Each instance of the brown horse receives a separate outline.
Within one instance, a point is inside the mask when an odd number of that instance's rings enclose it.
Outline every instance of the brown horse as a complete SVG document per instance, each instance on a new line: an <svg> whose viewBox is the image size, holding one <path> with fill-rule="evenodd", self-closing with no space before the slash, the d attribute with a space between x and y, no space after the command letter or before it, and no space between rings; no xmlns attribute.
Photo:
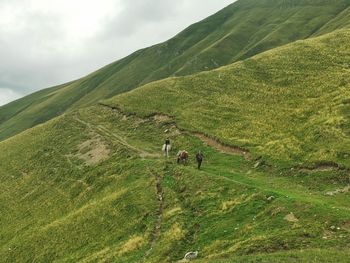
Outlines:
<svg viewBox="0 0 350 263"><path fill-rule="evenodd" d="M189 155L187 151L183 150L181 152L180 150L178 154L177 155L177 163L180 164L180 162L185 165L188 163Z"/></svg>

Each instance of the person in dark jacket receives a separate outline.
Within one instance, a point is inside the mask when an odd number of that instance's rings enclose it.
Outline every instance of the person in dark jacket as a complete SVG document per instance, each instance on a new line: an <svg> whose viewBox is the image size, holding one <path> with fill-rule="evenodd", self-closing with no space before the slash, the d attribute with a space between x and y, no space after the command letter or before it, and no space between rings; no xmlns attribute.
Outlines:
<svg viewBox="0 0 350 263"><path fill-rule="evenodd" d="M201 152L200 150L196 155L196 160L198 165L198 169L201 169L202 161L203 163L204 156Z"/></svg>

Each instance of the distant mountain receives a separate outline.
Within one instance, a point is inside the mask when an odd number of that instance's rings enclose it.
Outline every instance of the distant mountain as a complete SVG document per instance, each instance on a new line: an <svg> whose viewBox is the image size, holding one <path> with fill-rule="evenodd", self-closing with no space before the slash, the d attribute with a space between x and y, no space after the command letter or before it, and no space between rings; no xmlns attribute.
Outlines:
<svg viewBox="0 0 350 263"><path fill-rule="evenodd" d="M11 103L0 108L0 141L70 110L95 104L96 102L133 89L144 84L172 76L181 76L214 69L252 56L267 50L298 40L327 33L350 25L350 2L346 0L327 1L323 0L242 0L232 4L214 15L202 21L191 26L170 40L160 44L138 51L131 55L107 66L81 79L59 86L40 91Z"/></svg>

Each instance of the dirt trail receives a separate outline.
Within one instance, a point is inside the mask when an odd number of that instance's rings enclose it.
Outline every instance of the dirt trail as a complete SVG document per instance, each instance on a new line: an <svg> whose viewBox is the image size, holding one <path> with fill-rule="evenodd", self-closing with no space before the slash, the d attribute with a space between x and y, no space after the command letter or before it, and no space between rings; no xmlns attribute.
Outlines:
<svg viewBox="0 0 350 263"><path fill-rule="evenodd" d="M344 170L345 168L336 163L328 162L330 163L321 164L317 164L313 167L295 167L291 169L296 170L300 172L309 173L321 172L330 171L340 170Z"/></svg>
<svg viewBox="0 0 350 263"><path fill-rule="evenodd" d="M150 153L134 146L130 144L121 136L117 134L112 132L102 125L94 126L94 129L91 124L81 119L77 116L74 118L79 122L86 126L90 129L96 131L100 134L105 136L109 138L112 138L119 143L124 146L137 152L141 158L158 158L162 155L154 153Z"/></svg>
<svg viewBox="0 0 350 263"><path fill-rule="evenodd" d="M251 153L247 150L237 146L232 146L226 145L222 143L215 139L209 137L203 134L199 133L189 133L194 136L195 136L201 140L208 145L222 152L230 154L235 154L242 155L245 159L250 160L252 159L252 157Z"/></svg>
<svg viewBox="0 0 350 263"><path fill-rule="evenodd" d="M262 185L258 185L253 182L250 183L220 175L219 175L212 173L208 174L210 173L203 171L201 172L204 173L208 175L208 177L215 178L219 180L223 180L235 183L242 186L251 188L252 187L256 189L259 189L265 192L269 192L273 191L281 197L288 198L290 198L301 201L320 205L324 205L328 206L330 210L332 209L336 209L346 211L350 211L350 208L342 205L337 205L325 203L325 201L314 196L313 197L305 195L305 196L297 194L297 195L292 192L294 191L287 191L289 192L281 191L276 188L270 188L266 186ZM346 190L346 188L343 189Z"/></svg>
<svg viewBox="0 0 350 263"><path fill-rule="evenodd" d="M156 173L154 173L154 174L156 178L156 189L157 199L159 203L159 207L157 212L158 216L152 234L151 246L149 250L147 250L144 256L144 262L148 256L149 256L156 244L158 240L161 233L161 227L163 219L164 203L164 192L162 186L163 177Z"/></svg>
<svg viewBox="0 0 350 263"><path fill-rule="evenodd" d="M206 144L216 149L221 152L229 154L234 154L243 156L246 160L250 161L254 158L251 152L247 149L238 146L228 145L221 142L217 139L198 132L192 132L181 129L177 126L175 122L171 124L175 127L179 134L186 134L196 137ZM331 162L323 164L317 164L313 167L296 167L290 168L297 171L308 173L328 171L332 171L345 170L345 168L336 163ZM155 114L143 119L139 117L133 113L127 114L123 112L120 108L100 103L100 106L107 108L116 112L126 117L130 116L134 116L145 121L146 119L158 122L168 122L174 119L168 115L159 113ZM150 157L158 157L151 154ZM145 157L149 156L146 153Z"/></svg>
<svg viewBox="0 0 350 263"><path fill-rule="evenodd" d="M252 156L249 150L236 146L227 145L222 143L218 140L210 137L202 133L196 132L191 132L178 128L175 123L173 123L174 127L181 133L186 134L197 137L198 138L205 143L221 152L229 154L233 154L242 155L245 159L250 160L252 159ZM173 117L163 114L154 114L146 118L157 122L168 122L173 119L171 118ZM121 111L119 108L100 103L101 106L117 112L122 115L126 117L131 116L137 116L134 114L130 114L128 115Z"/></svg>
<svg viewBox="0 0 350 263"><path fill-rule="evenodd" d="M132 149L137 152L139 153L140 157L145 158L156 158L161 157L161 155L156 153L150 153L134 146L128 143L123 137L118 134L111 132L105 127L101 125L100 124L97 128L98 130L107 135L114 138L120 143L128 148Z"/></svg>

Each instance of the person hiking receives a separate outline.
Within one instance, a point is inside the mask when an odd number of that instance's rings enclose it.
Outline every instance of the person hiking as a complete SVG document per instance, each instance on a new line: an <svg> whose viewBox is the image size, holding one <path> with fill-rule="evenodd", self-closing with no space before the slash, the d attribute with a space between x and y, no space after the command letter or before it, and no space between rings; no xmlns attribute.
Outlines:
<svg viewBox="0 0 350 263"><path fill-rule="evenodd" d="M204 156L201 152L200 150L196 155L196 160L198 165L198 169L201 169L202 161L203 163Z"/></svg>
<svg viewBox="0 0 350 263"><path fill-rule="evenodd" d="M171 143L169 138L168 137L165 141L164 145L163 146L164 155L167 157L169 156L169 152L171 149Z"/></svg>

